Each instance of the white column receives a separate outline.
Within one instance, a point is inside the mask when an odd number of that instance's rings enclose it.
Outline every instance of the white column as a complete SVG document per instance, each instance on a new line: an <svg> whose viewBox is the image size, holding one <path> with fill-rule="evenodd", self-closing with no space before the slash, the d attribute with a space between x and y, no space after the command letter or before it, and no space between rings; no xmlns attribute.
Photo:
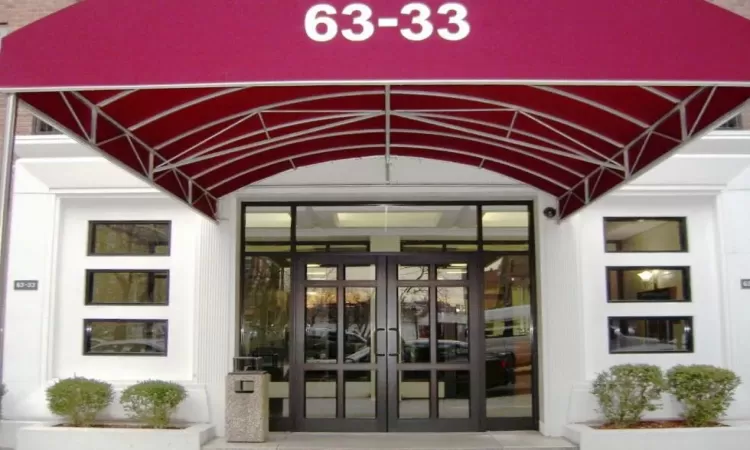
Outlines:
<svg viewBox="0 0 750 450"><path fill-rule="evenodd" d="M538 284L539 288L537 315L538 331L537 335L540 369L539 391L540 401L540 432L550 436L561 436L568 419L571 396L575 386L584 380L585 359L584 353L583 306L581 295L580 254L580 215L573 215L558 224L556 219L548 219L542 214L543 208L556 206L552 198L545 195L536 203Z"/></svg>
<svg viewBox="0 0 750 450"><path fill-rule="evenodd" d="M747 351L750 340L750 290L742 287L741 280L750 278L750 240L746 231L750 228L750 210L747 206L750 202L750 168L740 176L736 178L726 191L720 194L717 204L721 242L720 250L722 283L722 293L712 300L721 302L723 317L722 331L725 344L726 366L737 374L743 381L735 395L735 399L728 413L730 419L750 419L750 360L747 356Z"/></svg>
<svg viewBox="0 0 750 450"><path fill-rule="evenodd" d="M16 123L18 107L17 95L13 93L7 96L3 148L3 153L0 160L0 382L2 379L4 338L5 330L6 286L8 282L8 262L9 248L11 203L12 198L14 152L16 132Z"/></svg>
<svg viewBox="0 0 750 450"><path fill-rule="evenodd" d="M197 246L196 282L197 292L194 341L195 345L195 377L197 382L205 384L207 390L211 421L216 427L218 435L224 435L225 395L224 387L226 374L231 370L231 359L235 352L236 320L236 298L237 226L236 202L225 199L219 206L221 220L217 223L202 217Z"/></svg>

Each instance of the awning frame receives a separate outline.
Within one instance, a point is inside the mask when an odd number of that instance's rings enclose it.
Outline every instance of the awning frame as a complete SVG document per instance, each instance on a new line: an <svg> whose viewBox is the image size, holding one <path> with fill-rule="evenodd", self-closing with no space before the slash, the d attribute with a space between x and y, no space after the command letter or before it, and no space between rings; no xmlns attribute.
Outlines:
<svg viewBox="0 0 750 450"><path fill-rule="evenodd" d="M562 117L509 102L473 96L443 93L413 88L419 83L411 81L394 86L390 84L348 82L345 86L370 87L374 89L348 91L296 98L264 105L228 115L185 131L164 142L152 146L140 139L136 132L141 128L183 110L223 96L266 85L257 83L223 85L220 90L171 107L126 128L102 109L135 93L150 90L145 87L126 89L95 104L79 90L59 92L79 130L71 130L30 105L25 104L33 113L70 136L82 135L85 139L76 139L83 144L95 148L118 139L126 139L135 157L140 161L141 174L101 151L110 160L159 189L158 181L168 175L176 177L181 193L173 197L191 206L205 200L209 210L198 210L212 219L216 219L218 198L211 191L235 179L279 163L288 163L290 169L296 169L295 159L335 152L381 148L375 145L349 145L315 149L289 157L282 155L263 164L234 174L210 185L203 185L199 179L225 166L284 146L330 138L378 133L384 133L383 155L386 180L389 184L391 159L393 150L424 150L464 156L478 156L450 146L406 145L391 142L392 133L404 133L473 142L531 158L580 178L577 183L567 184L543 174L498 158L483 156L478 167L483 168L486 162L519 170L564 190L559 199L560 220L567 216L566 212L592 203L604 175L616 177L619 183L631 180L634 176L629 161L637 163L653 135L669 140L678 148L695 137L696 128L721 83L700 87L682 100L663 91L659 87L679 84L632 85L613 81L610 85L638 87L675 105L658 120L649 124L623 111L562 90L553 84L523 85L566 98L597 109L643 129L642 133L628 143L623 143ZM382 95L384 109L307 109L295 110L294 105L321 100ZM408 109L394 110L391 106L394 95L457 100L474 103L476 108L458 109ZM222 129L174 156L166 157L159 153L160 149L202 130L226 123ZM262 129L220 141L185 158L181 156L256 116L263 125ZM565 125L618 148L614 155L608 156L557 128L556 124ZM511 125L496 124L450 114L464 111L513 112ZM290 113L299 111L314 112L322 115L270 127L265 124L264 115ZM560 136L561 142L513 127L515 120L520 117L531 120ZM352 131L336 131L339 127L379 117L385 118L385 129L373 128ZM599 166L589 173L583 173L548 158L550 154ZM237 155L192 175L185 173L181 167L233 154ZM659 126L677 114L682 129L680 139L657 131ZM427 131L414 128L398 128L391 125L393 117L437 127L442 131ZM120 131L119 135L102 140L97 140L97 122L103 119ZM686 106L707 91L708 95L701 106L701 113L689 124ZM90 109L89 124L79 118L71 104L71 98L80 102ZM242 140L260 133L265 135L265 140L241 145ZM548 145L529 143L513 137L514 133L535 139ZM311 127L283 135L283 128L302 125ZM467 125L477 125L499 131L492 133L472 129ZM456 82L452 86L480 86L481 82ZM598 86L595 82L569 82L565 85ZM715 122L720 124L737 113L733 110ZM148 152L145 160L136 149L136 145ZM278 83L291 87L307 86L296 83ZM241 144L228 147L233 141ZM493 85L509 84L496 81Z"/></svg>

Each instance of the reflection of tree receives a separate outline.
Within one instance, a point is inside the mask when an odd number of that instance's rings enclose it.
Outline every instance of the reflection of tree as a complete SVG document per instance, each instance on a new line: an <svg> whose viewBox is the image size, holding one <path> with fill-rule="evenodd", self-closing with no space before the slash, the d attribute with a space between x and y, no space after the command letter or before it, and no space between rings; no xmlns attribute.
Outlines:
<svg viewBox="0 0 750 450"><path fill-rule="evenodd" d="M306 317L306 326L311 327L320 321L324 324L336 323L336 319L337 309L336 305L337 301L337 293L336 288L307 288L305 297ZM335 280L337 275L337 266L325 267L315 268L318 270L324 270L324 276L315 279L328 280Z"/></svg>
<svg viewBox="0 0 750 450"><path fill-rule="evenodd" d="M121 223L95 224L94 241L94 248L97 253L106 254L163 254L167 252L169 240L169 224L127 223ZM105 295L101 295L99 284L95 284L94 298L101 299L112 299L117 302L130 301L141 303L156 301L153 297L155 293L155 283L154 274L150 273L145 282L145 290L143 286L143 280L139 279L144 273L122 272L111 272L108 278L116 284L117 290L108 282L104 283Z"/></svg>
<svg viewBox="0 0 750 450"><path fill-rule="evenodd" d="M427 288L420 286L399 287L398 302L401 315L400 321L401 325L411 322L414 328L416 338L420 338L419 329L420 319L428 318L429 314L429 297ZM425 280L429 278L429 266L407 266L405 267L399 267L399 279L406 280ZM425 323L430 323L428 319Z"/></svg>
<svg viewBox="0 0 750 450"><path fill-rule="evenodd" d="M163 254L167 252L169 240L169 224L149 223L122 223L109 223L96 225L95 239L94 246L98 253L131 254Z"/></svg>
<svg viewBox="0 0 750 450"><path fill-rule="evenodd" d="M251 257L246 260L244 271L243 296L243 322L244 333L242 345L242 356L248 356L254 350L258 348L280 347L284 348L285 344L289 317L289 299L290 269L284 260L280 263L269 257Z"/></svg>
<svg viewBox="0 0 750 450"><path fill-rule="evenodd" d="M168 289L168 279L167 272L148 272L126 271L124 272L97 272L92 275L92 298L94 302L129 303L165 303Z"/></svg>

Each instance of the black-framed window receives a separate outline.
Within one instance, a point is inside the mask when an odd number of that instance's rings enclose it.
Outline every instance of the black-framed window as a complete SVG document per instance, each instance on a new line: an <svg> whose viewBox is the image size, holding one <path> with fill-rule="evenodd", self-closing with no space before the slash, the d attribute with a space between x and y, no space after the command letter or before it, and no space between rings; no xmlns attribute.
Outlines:
<svg viewBox="0 0 750 450"><path fill-rule="evenodd" d="M325 241L315 242L297 241L294 249L298 252L318 252L322 253L345 252L370 252L370 245L369 241ZM263 241L245 240L245 252L258 254L284 252L291 252L291 243L283 241Z"/></svg>
<svg viewBox="0 0 750 450"><path fill-rule="evenodd" d="M607 267L606 271L607 281L607 298L609 303L640 302L691 302L690 277L690 267L656 267L652 266L628 267Z"/></svg>
<svg viewBox="0 0 750 450"><path fill-rule="evenodd" d="M622 253L626 252L635 253L660 252L688 252L686 219L682 217L605 217L604 221L605 251L611 253Z"/></svg>
<svg viewBox="0 0 750 450"><path fill-rule="evenodd" d="M168 320L142 319L84 319L84 355L117 355L140 356L167 356L168 350Z"/></svg>
<svg viewBox="0 0 750 450"><path fill-rule="evenodd" d="M169 305L169 271L165 270L86 270L86 295L85 302L89 305Z"/></svg>
<svg viewBox="0 0 750 450"><path fill-rule="evenodd" d="M61 134L63 133L50 124L39 118L35 116L32 119L32 134L39 135L50 135Z"/></svg>
<svg viewBox="0 0 750 450"><path fill-rule="evenodd" d="M609 351L612 354L645 353L693 353L693 337L694 333L693 318L688 316L679 317L608 317Z"/></svg>
<svg viewBox="0 0 750 450"><path fill-rule="evenodd" d="M165 256L170 255L171 227L171 221L92 221L89 225L89 246L88 251L89 255L126 256L146 256L150 255Z"/></svg>
<svg viewBox="0 0 750 450"><path fill-rule="evenodd" d="M742 128L742 123L741 118L743 117L739 114L734 116L728 120L717 127L717 129L722 130L738 130Z"/></svg>
<svg viewBox="0 0 750 450"><path fill-rule="evenodd" d="M463 241L453 241L447 240L445 241L401 240L401 252L452 252L477 251L477 245ZM527 240L511 241L501 241L483 240L482 245L483 251L498 252L512 252L525 253L529 251L529 243Z"/></svg>

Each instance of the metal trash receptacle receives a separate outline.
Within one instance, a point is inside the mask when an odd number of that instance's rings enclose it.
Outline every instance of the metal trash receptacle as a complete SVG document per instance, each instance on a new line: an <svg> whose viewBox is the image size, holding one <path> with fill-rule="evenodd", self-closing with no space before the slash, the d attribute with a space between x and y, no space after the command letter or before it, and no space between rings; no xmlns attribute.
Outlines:
<svg viewBox="0 0 750 450"><path fill-rule="evenodd" d="M261 443L267 440L269 432L269 397L270 375L264 371L254 370L237 370L228 374L226 378L226 436L227 442L249 443ZM234 369L238 369L237 362ZM243 367L249 369L248 365ZM247 360L252 358L242 358Z"/></svg>

